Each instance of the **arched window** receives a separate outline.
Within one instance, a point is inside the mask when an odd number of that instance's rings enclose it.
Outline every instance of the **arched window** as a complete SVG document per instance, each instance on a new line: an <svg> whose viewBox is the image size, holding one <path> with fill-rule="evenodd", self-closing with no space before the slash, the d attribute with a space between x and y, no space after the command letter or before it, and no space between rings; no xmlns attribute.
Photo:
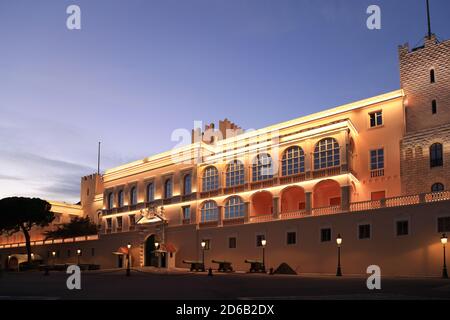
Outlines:
<svg viewBox="0 0 450 320"><path fill-rule="evenodd" d="M217 205L215 201L209 200L211 201L206 201L203 205L201 209L201 222L216 221L218 220L218 209Z"/></svg>
<svg viewBox="0 0 450 320"><path fill-rule="evenodd" d="M287 149L284 153L282 159L282 175L285 176L297 174L301 173L305 171L305 159L303 149L297 146L295 146Z"/></svg>
<svg viewBox="0 0 450 320"><path fill-rule="evenodd" d="M172 180L173 179L169 178L165 181L164 188L164 195L165 199L171 198L172 196Z"/></svg>
<svg viewBox="0 0 450 320"><path fill-rule="evenodd" d="M229 187L240 185L244 184L244 166L242 162L238 160L234 160L228 164L226 172L226 186Z"/></svg>
<svg viewBox="0 0 450 320"><path fill-rule="evenodd" d="M112 209L114 206L114 196L113 192L110 192L108 195L108 202L107 200L108 209Z"/></svg>
<svg viewBox="0 0 450 320"><path fill-rule="evenodd" d="M314 156L314 169L317 170L336 166L340 166L340 150L338 142L332 138L327 138L318 142L315 147Z"/></svg>
<svg viewBox="0 0 450 320"><path fill-rule="evenodd" d="M124 203L123 190L120 190L118 193L118 205L119 209L121 207L123 207Z"/></svg>
<svg viewBox="0 0 450 320"><path fill-rule="evenodd" d="M213 166L209 166L211 167L206 168L203 174L202 189L203 192L208 191L217 190L219 187L219 176L217 168Z"/></svg>
<svg viewBox="0 0 450 320"><path fill-rule="evenodd" d="M154 200L154 186L153 182L152 182L148 184L147 187L146 193L147 197L147 202L155 201Z"/></svg>
<svg viewBox="0 0 450 320"><path fill-rule="evenodd" d="M441 183L436 183L432 185L431 190L433 192L437 192L444 191L444 185Z"/></svg>
<svg viewBox="0 0 450 320"><path fill-rule="evenodd" d="M266 153L262 154L260 154L256 156L253 162L252 167L252 181L259 181L268 179L273 178L273 165L272 160L270 155Z"/></svg>
<svg viewBox="0 0 450 320"><path fill-rule="evenodd" d="M234 196L230 198L226 201L225 208L225 219L239 218L244 217L245 213L245 205L242 199L238 196Z"/></svg>
<svg viewBox="0 0 450 320"><path fill-rule="evenodd" d="M443 166L443 148L442 144L438 143L434 143L436 144L431 145L430 150L430 167L436 167Z"/></svg>
<svg viewBox="0 0 450 320"><path fill-rule="evenodd" d="M130 191L130 205L134 205L137 204L137 191L136 187L132 187Z"/></svg>
<svg viewBox="0 0 450 320"><path fill-rule="evenodd" d="M432 69L430 71L430 83L435 83L435 71L436 70Z"/></svg>
<svg viewBox="0 0 450 320"><path fill-rule="evenodd" d="M186 174L184 177L183 188L184 195L186 195L191 194L192 190L192 181L191 176L190 174Z"/></svg>

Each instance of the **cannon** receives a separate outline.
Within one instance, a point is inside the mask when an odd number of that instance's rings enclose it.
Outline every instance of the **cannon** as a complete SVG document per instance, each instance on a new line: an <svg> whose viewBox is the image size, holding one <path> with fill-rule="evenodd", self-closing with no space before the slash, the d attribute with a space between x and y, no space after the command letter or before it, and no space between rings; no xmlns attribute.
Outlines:
<svg viewBox="0 0 450 320"><path fill-rule="evenodd" d="M255 272L260 272L264 273L266 272L265 267L262 261L256 260L250 260L246 259L245 262L246 263L250 264L250 269L249 271L250 273Z"/></svg>
<svg viewBox="0 0 450 320"><path fill-rule="evenodd" d="M212 260L213 263L219 264L218 271L221 272L232 272L233 270L232 265L231 267L231 262L226 261Z"/></svg>
<svg viewBox="0 0 450 320"><path fill-rule="evenodd" d="M205 267L203 262L201 261L196 261L186 260L181 261L186 264L190 264L190 271L205 271Z"/></svg>

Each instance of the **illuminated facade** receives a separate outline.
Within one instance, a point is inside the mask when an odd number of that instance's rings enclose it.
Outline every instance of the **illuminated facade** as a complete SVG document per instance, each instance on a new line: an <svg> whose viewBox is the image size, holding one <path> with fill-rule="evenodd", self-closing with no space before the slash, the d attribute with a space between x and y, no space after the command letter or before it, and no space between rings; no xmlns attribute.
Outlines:
<svg viewBox="0 0 450 320"><path fill-rule="evenodd" d="M118 267L117 258L111 253L128 242L132 244L132 265L184 267L183 260L198 260L201 253L200 241L207 241L208 258L231 261L237 268L245 269L244 259L258 256L262 239L267 239L274 266L285 261L308 272L327 272L328 265L334 265L333 242L338 232L344 236L354 263L347 267L355 273L365 272L361 267L370 262L368 251L375 257L385 251L386 258L380 258L392 274L401 273L399 265L408 264L416 266L404 273L430 274L434 272L432 261L416 263L420 256L417 251L424 246L433 254L439 255L432 238L450 227L450 215L441 214L449 206L450 193L445 191L450 183L448 164L450 145L450 63L450 42L437 43L435 36L426 39L424 47L410 51L406 45L399 48L402 89L254 131L246 132L227 120L221 121L217 130L210 124L203 131L194 129L192 144L108 170L104 174L87 176L81 179L81 202L77 212L91 217L100 227L99 238L87 246L94 246L104 267ZM415 234L416 241L405 238ZM11 246L3 246L3 250L11 250ZM423 216L423 210L429 213L428 217Z"/></svg>

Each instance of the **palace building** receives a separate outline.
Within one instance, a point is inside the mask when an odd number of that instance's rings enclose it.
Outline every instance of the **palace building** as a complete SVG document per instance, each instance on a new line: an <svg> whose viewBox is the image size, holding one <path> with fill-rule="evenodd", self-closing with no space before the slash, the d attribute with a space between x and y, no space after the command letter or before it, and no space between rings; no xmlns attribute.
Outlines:
<svg viewBox="0 0 450 320"><path fill-rule="evenodd" d="M206 267L217 267L211 260L228 261L237 270L249 270L245 259L260 260L265 239L265 266L275 268L284 262L300 273L334 273L336 269L336 236L342 236L342 267L344 273L363 274L369 265L379 265L384 274L401 275L439 275L441 270L441 233L450 232L450 165L450 41L439 42L434 34L425 37L424 46L412 49L405 45L399 47L400 85L398 90L257 130L247 132L227 119L220 121L218 129L212 124L193 130L191 144L82 178L79 206L52 202L52 209L57 215L55 225L76 216L88 216L99 225L99 234L71 239L45 240L40 229L32 232L32 249L46 260L55 263L76 263L78 249L83 263L97 263L103 268L126 267L125 255L130 252L132 266L146 266L188 268L183 260L205 260ZM0 238L0 253L3 257L26 252L20 233Z"/></svg>

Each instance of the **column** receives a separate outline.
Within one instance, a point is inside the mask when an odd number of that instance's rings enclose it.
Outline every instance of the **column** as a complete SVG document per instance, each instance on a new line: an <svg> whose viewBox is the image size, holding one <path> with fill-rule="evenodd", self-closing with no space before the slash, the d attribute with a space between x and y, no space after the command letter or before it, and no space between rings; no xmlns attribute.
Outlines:
<svg viewBox="0 0 450 320"><path fill-rule="evenodd" d="M224 207L222 206L218 206L218 225L220 226L224 225L223 224Z"/></svg>
<svg viewBox="0 0 450 320"><path fill-rule="evenodd" d="M279 197L273 197L273 217L274 219L278 219L279 217Z"/></svg>
<svg viewBox="0 0 450 320"><path fill-rule="evenodd" d="M250 212L250 202L245 202L245 208L244 223L245 223L249 222Z"/></svg>
<svg viewBox="0 0 450 320"><path fill-rule="evenodd" d="M312 192L305 192L305 208L307 213L311 213L312 209Z"/></svg>
<svg viewBox="0 0 450 320"><path fill-rule="evenodd" d="M350 198L350 193L351 187L349 186L341 186L341 207L342 211L347 211L349 210Z"/></svg>

